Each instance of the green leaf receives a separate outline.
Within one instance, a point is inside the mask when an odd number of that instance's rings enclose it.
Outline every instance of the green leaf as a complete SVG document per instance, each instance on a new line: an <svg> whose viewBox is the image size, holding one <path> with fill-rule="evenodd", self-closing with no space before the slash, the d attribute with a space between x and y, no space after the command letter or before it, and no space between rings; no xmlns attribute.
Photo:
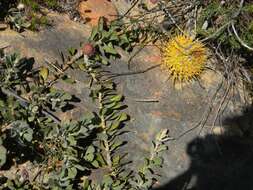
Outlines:
<svg viewBox="0 0 253 190"><path fill-rule="evenodd" d="M84 171L86 169L84 167L78 164L77 164L73 166L76 166L74 167L81 171Z"/></svg>
<svg viewBox="0 0 253 190"><path fill-rule="evenodd" d="M77 142L75 138L74 136L73 138L72 134L70 137L69 135L67 139L70 144L68 145L72 146L75 146Z"/></svg>
<svg viewBox="0 0 253 190"><path fill-rule="evenodd" d="M118 116L117 121L122 122L128 120L128 115L126 113L122 113Z"/></svg>
<svg viewBox="0 0 253 190"><path fill-rule="evenodd" d="M72 47L68 49L68 53L72 56L76 53L77 50L74 48Z"/></svg>
<svg viewBox="0 0 253 190"><path fill-rule="evenodd" d="M108 135L104 133L100 133L99 135L98 133L98 139L103 141L107 141L108 139Z"/></svg>
<svg viewBox="0 0 253 190"><path fill-rule="evenodd" d="M35 113L34 114L38 112L39 108L39 107L35 105L36 106L33 106L31 111L33 112L31 113Z"/></svg>
<svg viewBox="0 0 253 190"><path fill-rule="evenodd" d="M103 182L104 184L108 186L112 185L113 181L112 177L108 175L106 175L105 177L104 175Z"/></svg>
<svg viewBox="0 0 253 190"><path fill-rule="evenodd" d="M39 73L41 77L42 77L44 81L48 78L49 72L48 68L44 67L41 68Z"/></svg>
<svg viewBox="0 0 253 190"><path fill-rule="evenodd" d="M90 40L94 40L95 38L98 33L98 28L97 27L93 27L92 30L91 34L89 38Z"/></svg>
<svg viewBox="0 0 253 190"><path fill-rule="evenodd" d="M147 167L149 164L150 160L146 158L144 158L144 167Z"/></svg>
<svg viewBox="0 0 253 190"><path fill-rule="evenodd" d="M22 136L26 141L31 142L33 138L33 129L29 128L26 128L22 135Z"/></svg>
<svg viewBox="0 0 253 190"><path fill-rule="evenodd" d="M163 159L159 157L157 157L153 159L153 162L155 166L157 166L161 167L163 162Z"/></svg>
<svg viewBox="0 0 253 190"><path fill-rule="evenodd" d="M77 174L77 169L74 167L70 167L72 168L68 168L68 178L70 179L74 179Z"/></svg>
<svg viewBox="0 0 253 190"><path fill-rule="evenodd" d="M102 33L102 42L106 42L108 39L109 36L110 38L111 32L108 32L104 30L100 33Z"/></svg>
<svg viewBox="0 0 253 190"><path fill-rule="evenodd" d="M121 95L117 95L115 96L111 96L113 97L109 99L114 102L118 102L122 100L123 98L123 96Z"/></svg>
<svg viewBox="0 0 253 190"><path fill-rule="evenodd" d="M167 138L168 138L169 129L168 131L168 129L164 129L160 131L156 136L156 140L158 141L162 141Z"/></svg>
<svg viewBox="0 0 253 190"><path fill-rule="evenodd" d="M116 121L118 122L114 122L109 129L109 131L111 131L115 130L120 126L121 122Z"/></svg>
<svg viewBox="0 0 253 190"><path fill-rule="evenodd" d="M117 32L113 32L110 37L110 41L119 41L119 38L117 34L115 33Z"/></svg>
<svg viewBox="0 0 253 190"><path fill-rule="evenodd" d="M78 65L80 70L82 71L86 71L87 68L85 64L80 64Z"/></svg>
<svg viewBox="0 0 253 190"><path fill-rule="evenodd" d="M86 154L90 154L95 152L95 150L94 145L93 147L92 145L88 147L86 151Z"/></svg>
<svg viewBox="0 0 253 190"><path fill-rule="evenodd" d="M118 55L118 53L115 49L111 43L107 44L109 45L104 44L103 48L106 53L109 53L114 55Z"/></svg>
<svg viewBox="0 0 253 190"><path fill-rule="evenodd" d="M145 189L150 189L151 185L152 186L153 181L150 177L149 179L146 180L148 181L144 181L146 182L142 184L142 187Z"/></svg>
<svg viewBox="0 0 253 190"><path fill-rule="evenodd" d="M126 34L124 34L120 36L121 40L120 38L121 43L124 43L120 45L123 45L125 43L129 43L129 40Z"/></svg>
<svg viewBox="0 0 253 190"><path fill-rule="evenodd" d="M86 151L85 155L85 159L90 162L92 162L94 160L95 156L95 149L91 144L91 147L90 145Z"/></svg>
<svg viewBox="0 0 253 190"><path fill-rule="evenodd" d="M108 65L109 63L108 59L105 57L101 56L101 63L105 65Z"/></svg>
<svg viewBox="0 0 253 190"><path fill-rule="evenodd" d="M100 17L98 23L98 31L101 32L104 30L105 22L105 18L104 17Z"/></svg>
<svg viewBox="0 0 253 190"><path fill-rule="evenodd" d="M103 154L99 153L96 155L96 160L99 162L102 167L105 166L106 166L106 164L105 160L102 155Z"/></svg>
<svg viewBox="0 0 253 190"><path fill-rule="evenodd" d="M81 176L82 184L82 189L84 190L88 190L88 189L90 185L90 181L87 176L83 176L82 178Z"/></svg>
<svg viewBox="0 0 253 190"><path fill-rule="evenodd" d="M107 120L116 120L114 119L118 118L118 113L117 115L118 111L114 110L113 111L113 112L108 115L106 119Z"/></svg>
<svg viewBox="0 0 253 190"><path fill-rule="evenodd" d="M112 102L112 103L104 105L106 106L106 109L110 109L117 105L118 103L117 102ZM107 115L109 115L107 114ZM105 112L104 112L105 113ZM104 114L105 115L105 114Z"/></svg>
<svg viewBox="0 0 253 190"><path fill-rule="evenodd" d="M121 156L117 155L113 157L113 165L115 166L119 164L120 162L120 157Z"/></svg>
<svg viewBox="0 0 253 190"><path fill-rule="evenodd" d="M98 168L99 166L99 164L97 160L95 160L91 163L94 167Z"/></svg>
<svg viewBox="0 0 253 190"><path fill-rule="evenodd" d="M5 164L6 160L7 151L4 146L1 145L0 148L0 167L1 167Z"/></svg>
<svg viewBox="0 0 253 190"><path fill-rule="evenodd" d="M110 151L114 151L123 145L124 145L124 142L122 141L118 141L120 142L116 142L111 145L110 150Z"/></svg>
<svg viewBox="0 0 253 190"><path fill-rule="evenodd" d="M158 149L157 148L157 152L161 152L164 151L168 149L168 146L166 145L160 145Z"/></svg>
<svg viewBox="0 0 253 190"><path fill-rule="evenodd" d="M72 95L68 94L69 93L64 93L64 95L60 98L63 100L71 100L72 99Z"/></svg>

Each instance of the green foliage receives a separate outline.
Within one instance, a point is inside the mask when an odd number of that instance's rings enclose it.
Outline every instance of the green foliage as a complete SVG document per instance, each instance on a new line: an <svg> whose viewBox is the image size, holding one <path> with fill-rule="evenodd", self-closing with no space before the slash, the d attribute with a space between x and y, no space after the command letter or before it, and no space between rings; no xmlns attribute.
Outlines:
<svg viewBox="0 0 253 190"><path fill-rule="evenodd" d="M28 6L29 6L35 11L39 11L40 7L40 4L47 6L45 7L53 8L57 8L58 4L58 1L56 0L46 0L42 1L38 0L21 0L21 2Z"/></svg>
<svg viewBox="0 0 253 190"><path fill-rule="evenodd" d="M149 172L162 165L161 152L168 149L164 142L168 140L168 134L166 130L159 134L154 141L150 156L139 171L129 171L123 147L127 143L120 138L127 131L123 129L130 117L123 111L127 106L123 104L124 96L117 93L117 86L113 81L103 75L102 63L97 63L97 55L88 59L77 55L79 51L70 48L68 57L62 56L64 64L60 66L57 62L48 67L34 68L32 59L20 58L18 54L6 55L2 54L1 60L0 77L1 84L0 112L1 123L0 132L0 150L1 154L0 161L0 166L7 168L12 166L17 175L12 178L5 177L5 181L0 188L15 189L116 189L149 189L153 185L156 178L155 172ZM56 81L63 81L72 84L75 80L64 72L68 69L77 69L84 74L88 74L90 82L90 97L97 106L97 110L75 121L69 119L62 121L55 114L65 111L74 96L64 91L55 88L51 85ZM124 37L116 36L117 27L112 29L101 27L103 23L100 19L100 28L91 38L97 44L96 48L103 48L97 54L103 54L107 59L116 58L119 54L115 51L116 46L120 47L131 48L132 42L128 39L119 39ZM22 163L30 161L34 169L25 168L26 173L15 167ZM103 175L101 180L90 179L90 174L97 171ZM78 56L73 62L69 61ZM13 167L12 159L16 162Z"/></svg>
<svg viewBox="0 0 253 190"><path fill-rule="evenodd" d="M19 0L14 0L12 1L0 3L0 6L2 6L1 10L5 10L1 17L5 18L5 22L9 24L11 28L19 32L21 32L26 29L33 30L31 31L36 31L43 27L50 25L50 23L41 8L41 4L49 8L53 8L54 9L58 6L58 2L55 0L38 1L34 0L23 0L17 1ZM25 7L20 8L18 7L18 3L23 3L21 4Z"/></svg>
<svg viewBox="0 0 253 190"><path fill-rule="evenodd" d="M39 5L36 1L32 0L21 0L20 3L22 3L26 5L27 6L32 7L30 8L34 11L39 11Z"/></svg>
<svg viewBox="0 0 253 190"><path fill-rule="evenodd" d="M138 40L138 35L133 35L133 33L127 32L122 32L122 28L119 24L120 21L115 21L113 22L108 26L105 21L105 18L101 17L98 22L98 26L94 27L93 28L92 32L89 38L89 40L93 42L97 51L97 53L95 56L94 61L98 61L104 64L108 64L110 59L114 59L119 57L120 56L116 50L115 47L120 47L129 52L132 48L132 44Z"/></svg>
<svg viewBox="0 0 253 190"><path fill-rule="evenodd" d="M30 25L28 29L33 30L31 31L35 31L39 30L40 27L44 27L50 25L50 24L46 16L37 16L36 14L32 14L31 16L30 14L30 18L28 22L30 22Z"/></svg>
<svg viewBox="0 0 253 190"><path fill-rule="evenodd" d="M28 59L20 59L17 54L9 55L4 57L0 72L1 86L0 112L1 122L1 165L4 165L6 158L10 159L14 158L21 161L23 158L18 156L20 151L24 156L29 156L29 152L24 151L28 148L34 153L35 162L47 162L48 164L41 172L45 178L52 181L43 181L48 185L52 183L60 187L71 186L72 181L76 179L77 171L83 171L85 167L83 166L84 160L83 155L86 149L81 145L95 127L92 123L92 118L84 118L78 121L60 124L54 123L50 118L47 110L61 110L73 97L67 93L53 88L48 89L44 84L44 81L40 81L40 72L35 71ZM19 146L19 151L12 153L12 146ZM29 97L29 100L22 97ZM28 80L32 77L33 81ZM9 149L8 153L5 149Z"/></svg>
<svg viewBox="0 0 253 190"><path fill-rule="evenodd" d="M33 11L39 11L40 9L40 5L43 5L49 8L52 8L53 9L58 7L58 1L56 0L42 0L44 1L38 0L21 0L20 2L25 4L27 6L31 7Z"/></svg>
<svg viewBox="0 0 253 190"><path fill-rule="evenodd" d="M54 9L58 7L58 1L56 0L46 0L44 1L46 5L46 6L52 9Z"/></svg>
<svg viewBox="0 0 253 190"><path fill-rule="evenodd" d="M13 8L9 10L9 13L7 17L6 16L6 21L10 26L13 30L14 29L19 32L23 31L25 29L30 27L31 25L26 18L23 13L14 8Z"/></svg>
<svg viewBox="0 0 253 190"><path fill-rule="evenodd" d="M231 23L234 22L238 33L241 39L250 46L253 46L252 26L252 5L249 3L245 3L243 7L239 7L239 2L225 3L223 6L220 1L213 1L204 6L197 24L197 31L199 35L203 36L208 38L208 37L212 36L211 40L218 44L220 43L221 45L230 49L236 50L240 50L242 46L233 32L231 27Z"/></svg>
<svg viewBox="0 0 253 190"><path fill-rule="evenodd" d="M11 8L5 20L9 24L11 28L19 32L21 32L25 29L29 29L35 31L40 29L38 28L49 25L49 21L47 20L46 16L42 15L39 15L35 12L36 8L32 8L31 10L27 11L25 9L23 10L19 10L16 8Z"/></svg>

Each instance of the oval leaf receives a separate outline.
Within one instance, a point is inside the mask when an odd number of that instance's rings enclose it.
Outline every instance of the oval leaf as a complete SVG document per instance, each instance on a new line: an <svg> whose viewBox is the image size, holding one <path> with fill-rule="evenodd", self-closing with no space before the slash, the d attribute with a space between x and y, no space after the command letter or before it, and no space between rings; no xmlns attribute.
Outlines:
<svg viewBox="0 0 253 190"><path fill-rule="evenodd" d="M42 77L44 81L48 78L49 72L48 68L44 67L42 67L39 73L41 77Z"/></svg>

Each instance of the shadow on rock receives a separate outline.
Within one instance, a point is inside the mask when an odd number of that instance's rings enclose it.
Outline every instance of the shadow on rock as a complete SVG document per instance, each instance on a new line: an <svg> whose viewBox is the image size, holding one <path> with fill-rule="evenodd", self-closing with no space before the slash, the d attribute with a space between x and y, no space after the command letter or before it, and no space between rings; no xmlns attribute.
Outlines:
<svg viewBox="0 0 253 190"><path fill-rule="evenodd" d="M207 135L204 137L197 138L190 142L187 147L187 153L191 161L189 169L172 180L163 186L155 189L156 190L241 190L239 189L248 190L253 190L253 140L252 136L253 126L253 108L247 108L242 115L231 118L228 118L223 121L223 125L227 126L224 132L220 135Z"/></svg>

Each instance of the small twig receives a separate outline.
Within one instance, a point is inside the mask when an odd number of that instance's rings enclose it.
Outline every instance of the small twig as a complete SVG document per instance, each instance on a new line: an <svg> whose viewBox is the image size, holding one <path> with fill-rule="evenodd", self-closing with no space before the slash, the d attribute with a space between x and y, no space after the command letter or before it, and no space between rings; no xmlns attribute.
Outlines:
<svg viewBox="0 0 253 190"><path fill-rule="evenodd" d="M215 37L223 30L229 25L230 25L232 21L230 21L228 22L222 26L212 34L201 40L199 41L203 43L204 42Z"/></svg>
<svg viewBox="0 0 253 190"><path fill-rule="evenodd" d="M244 1L245 0L241 0L239 6L238 10L236 12L233 16L233 19L239 16L243 7Z"/></svg>
<svg viewBox="0 0 253 190"><path fill-rule="evenodd" d="M49 61L50 60L45 59L45 62L49 65L56 69L59 73L63 74L64 72L60 69L62 68L60 68L54 64Z"/></svg>
<svg viewBox="0 0 253 190"><path fill-rule="evenodd" d="M204 126L208 119L210 115L212 110L213 110L214 102L216 101L218 93L221 89L223 86L223 79L218 86L215 92L211 98L210 101L210 103L207 110L208 112L207 111L207 116L206 116L204 121L201 127L201 129L200 129L198 134L200 135L204 127Z"/></svg>
<svg viewBox="0 0 253 190"><path fill-rule="evenodd" d="M43 166L41 166L35 174L31 180L31 182L34 182L39 175L42 171Z"/></svg>
<svg viewBox="0 0 253 190"><path fill-rule="evenodd" d="M217 96L217 95L223 84L223 81L222 81L217 88L215 92L211 98L209 102L210 102L206 109L204 114L203 114L201 119L191 128L183 132L177 136L173 138L169 139L173 141L174 141L178 140L187 134L191 132L200 127L202 128L200 129L199 134L200 134L207 120L208 119L213 108L213 103Z"/></svg>
<svg viewBox="0 0 253 190"><path fill-rule="evenodd" d="M128 65L128 69L130 69L130 65L132 61L134 58L135 57L145 48L145 46L148 42L144 43L141 44L139 49L133 54L135 55L133 55L129 58L127 63Z"/></svg>
<svg viewBox="0 0 253 190"><path fill-rule="evenodd" d="M234 25L234 20L231 24L231 26L235 35L237 39L241 44L241 45L250 50L253 51L253 47L251 47L244 42L239 36Z"/></svg>
<svg viewBox="0 0 253 190"><path fill-rule="evenodd" d="M210 131L213 131L214 127L220 113L221 111L222 113L222 108L230 91L231 84L229 81L229 84L223 96L221 101L220 102L219 106L214 119L213 120L212 125ZM224 107L223 110L225 109Z"/></svg>
<svg viewBox="0 0 253 190"><path fill-rule="evenodd" d="M0 44L0 49L3 49L1 50L8 48L10 45L6 43L2 43L4 44Z"/></svg>
<svg viewBox="0 0 253 190"><path fill-rule="evenodd" d="M119 20L123 18L129 14L132 9L136 6L139 1L140 0L136 0L130 8L121 16L120 16L118 20Z"/></svg>
<svg viewBox="0 0 253 190"><path fill-rule="evenodd" d="M244 2L244 0L241 0L238 10L233 16L231 20L222 26L216 31L211 35L199 41L204 42L214 37L218 34L224 29L228 26L231 25L234 33L235 33L236 36L240 43L245 47L251 50L253 50L253 48L250 47L241 40L238 34L235 29L234 24L234 19L238 17L240 15Z"/></svg>
<svg viewBox="0 0 253 190"><path fill-rule="evenodd" d="M63 68L62 68L60 73L56 75L55 76L48 84L47 87L51 87L61 76L73 63L79 59L84 55L82 50L78 50L78 51L71 59L71 60L66 63Z"/></svg>
<svg viewBox="0 0 253 190"><path fill-rule="evenodd" d="M1 127L1 131L0 129L1 133L3 133L7 130L11 129L12 127L11 122L10 124L2 125Z"/></svg>
<svg viewBox="0 0 253 190"><path fill-rule="evenodd" d="M120 73L111 73L109 77L109 79L121 76L126 76L131 75L142 74L151 70L160 66L162 64L158 64L156 65L155 65L143 70L130 72Z"/></svg>

